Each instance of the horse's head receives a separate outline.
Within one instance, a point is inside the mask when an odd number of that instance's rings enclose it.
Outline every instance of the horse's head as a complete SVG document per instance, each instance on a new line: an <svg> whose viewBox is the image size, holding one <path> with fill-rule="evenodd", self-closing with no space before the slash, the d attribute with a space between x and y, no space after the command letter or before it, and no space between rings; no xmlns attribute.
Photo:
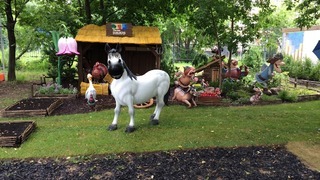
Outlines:
<svg viewBox="0 0 320 180"><path fill-rule="evenodd" d="M121 53L121 49L120 45L117 45L116 49L111 49L109 45L107 43L106 46L106 51L108 54L108 61L107 59L108 64L107 69L108 67L108 71L111 77L115 79L120 79L125 71L123 70L126 70L128 76L132 79L132 78L136 79L136 77L128 68L121 56L120 51Z"/></svg>

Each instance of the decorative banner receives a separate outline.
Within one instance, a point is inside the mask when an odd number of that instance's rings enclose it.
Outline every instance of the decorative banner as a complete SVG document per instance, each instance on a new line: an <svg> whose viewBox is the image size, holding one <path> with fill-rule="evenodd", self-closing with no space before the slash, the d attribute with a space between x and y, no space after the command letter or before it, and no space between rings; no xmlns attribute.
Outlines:
<svg viewBox="0 0 320 180"><path fill-rule="evenodd" d="M106 30L107 36L132 36L132 24L130 23L107 23L106 26Z"/></svg>

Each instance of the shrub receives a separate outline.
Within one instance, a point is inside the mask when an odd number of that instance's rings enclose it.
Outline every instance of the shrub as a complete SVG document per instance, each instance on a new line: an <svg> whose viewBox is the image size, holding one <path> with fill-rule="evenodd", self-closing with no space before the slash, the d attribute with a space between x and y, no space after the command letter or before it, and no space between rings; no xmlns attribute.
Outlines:
<svg viewBox="0 0 320 180"><path fill-rule="evenodd" d="M288 72L284 72L280 73L275 73L274 77L271 79L270 80L268 83L268 88L276 87L280 87L282 84L286 84L290 81L289 80Z"/></svg>
<svg viewBox="0 0 320 180"><path fill-rule="evenodd" d="M296 102L298 99L298 95L290 91L286 90L283 90L279 92L278 97L284 102Z"/></svg>
<svg viewBox="0 0 320 180"><path fill-rule="evenodd" d="M310 75L310 80L316 81L320 81L320 64L319 62L314 66L313 67L311 70Z"/></svg>

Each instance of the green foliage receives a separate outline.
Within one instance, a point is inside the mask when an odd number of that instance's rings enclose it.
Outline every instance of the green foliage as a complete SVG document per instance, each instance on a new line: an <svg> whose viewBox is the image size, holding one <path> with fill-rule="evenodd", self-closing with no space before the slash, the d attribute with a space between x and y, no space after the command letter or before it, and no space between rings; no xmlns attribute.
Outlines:
<svg viewBox="0 0 320 180"><path fill-rule="evenodd" d="M284 1L287 6L287 9L290 10L297 12L297 16L298 15L295 20L296 25L301 28L306 27L310 27L315 24L319 23L319 10L320 2L317 0L306 0L302 1L292 0L286 0Z"/></svg>
<svg viewBox="0 0 320 180"><path fill-rule="evenodd" d="M192 62L192 65L196 66L194 67L199 67L208 63L210 60L205 54L199 53L197 54L196 54Z"/></svg>
<svg viewBox="0 0 320 180"><path fill-rule="evenodd" d="M307 58L303 60L294 60L293 57L289 56L285 56L284 60L285 64L282 68L283 71L287 71L289 72L289 76L292 77L300 79L304 79L309 80L318 81L320 80L320 76L319 72L320 68L320 64L318 61L315 65L309 58Z"/></svg>
<svg viewBox="0 0 320 180"><path fill-rule="evenodd" d="M226 96L224 97L229 98L233 100L234 101L240 98L241 97L239 93L240 88L241 90L242 85L241 81L235 81L231 79L224 79L222 85L222 96Z"/></svg>
<svg viewBox="0 0 320 180"><path fill-rule="evenodd" d="M49 64L47 60L38 59L28 58L23 58L16 62L16 70L31 71L44 71L48 69Z"/></svg>
<svg viewBox="0 0 320 180"><path fill-rule="evenodd" d="M265 16L271 12L270 3L269 1L264 1L254 2L250 0L238 1L236 3L233 1L221 1L217 2L213 0L205 0L203 1L194 1L193 7L194 5L195 12L191 18L192 21L198 29L203 29L203 34L209 36L218 46L222 46L226 45L231 53L232 54L236 53L240 42L244 48L251 42L259 35L259 31L261 27L260 22L261 17ZM251 13L253 8L260 8L260 14Z"/></svg>
<svg viewBox="0 0 320 180"><path fill-rule="evenodd" d="M291 91L285 90L283 90L279 92L278 97L279 98L284 102L296 102L298 99L298 95Z"/></svg>
<svg viewBox="0 0 320 180"><path fill-rule="evenodd" d="M284 84L287 84L289 80L288 72L285 72L279 73L273 72L276 74L268 81L267 85L268 83L268 88L279 87Z"/></svg>
<svg viewBox="0 0 320 180"><path fill-rule="evenodd" d="M46 84L42 86L41 85L37 92L38 93L42 95L46 95L59 94L77 94L78 92L76 88L71 85L70 84L69 88L63 88L62 86L55 83L51 84Z"/></svg>
<svg viewBox="0 0 320 180"><path fill-rule="evenodd" d="M161 59L161 63L160 65L162 70L166 71L169 74L170 78L170 82L174 82L174 75L176 71L177 73L178 69L179 68L175 67L172 56L171 55L171 51L170 47L165 46L165 48L162 60Z"/></svg>
<svg viewBox="0 0 320 180"><path fill-rule="evenodd" d="M244 53L242 58L241 61L242 63L250 68L250 71L255 72L259 72L262 64L263 63L263 59L261 55L262 54L262 50L260 46L250 46L249 50Z"/></svg>
<svg viewBox="0 0 320 180"><path fill-rule="evenodd" d="M311 70L310 75L310 80L319 81L320 81L320 64L319 62L314 66L313 67Z"/></svg>
<svg viewBox="0 0 320 180"><path fill-rule="evenodd" d="M219 81L213 81L215 82L211 81L213 82L209 82L209 86L212 87L219 87Z"/></svg>

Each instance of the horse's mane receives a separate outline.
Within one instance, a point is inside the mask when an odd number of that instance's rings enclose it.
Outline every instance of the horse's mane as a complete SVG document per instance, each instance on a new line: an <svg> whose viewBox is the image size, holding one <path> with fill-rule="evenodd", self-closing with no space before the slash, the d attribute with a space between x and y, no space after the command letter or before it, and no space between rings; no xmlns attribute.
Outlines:
<svg viewBox="0 0 320 180"><path fill-rule="evenodd" d="M125 69L127 72L127 73L131 80L132 80L133 77L136 81L137 79L136 74L135 76L127 66L124 60L121 61L123 61L123 65Z"/></svg>

